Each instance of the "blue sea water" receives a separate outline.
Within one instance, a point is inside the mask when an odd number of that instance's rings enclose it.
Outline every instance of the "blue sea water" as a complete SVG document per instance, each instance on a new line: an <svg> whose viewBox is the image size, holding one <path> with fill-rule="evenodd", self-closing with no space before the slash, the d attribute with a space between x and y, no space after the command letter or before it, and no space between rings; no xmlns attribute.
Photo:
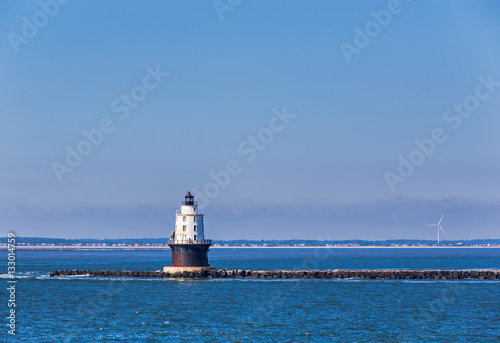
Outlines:
<svg viewBox="0 0 500 343"><path fill-rule="evenodd" d="M6 274L1 275L5 281L0 296L2 324L1 341L40 342L337 342L500 342L500 282L465 280L395 280L207 279L203 280L118 278L49 278L48 273L58 269L159 270L170 263L170 251L17 251L16 318L16 337L7 334L8 299ZM500 269L500 249L461 248L457 249L336 249L211 249L209 256L211 264L219 268L252 269L320 269ZM3 250L0 254L7 270L7 253Z"/></svg>

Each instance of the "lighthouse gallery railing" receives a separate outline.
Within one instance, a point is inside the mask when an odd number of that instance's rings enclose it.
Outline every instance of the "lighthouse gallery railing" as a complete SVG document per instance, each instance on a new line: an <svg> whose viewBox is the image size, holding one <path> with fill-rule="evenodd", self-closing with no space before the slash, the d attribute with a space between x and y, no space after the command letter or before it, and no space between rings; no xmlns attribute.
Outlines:
<svg viewBox="0 0 500 343"><path fill-rule="evenodd" d="M195 240L181 240L169 239L168 244L210 244L210 245L212 244L212 240L208 239L200 240L193 241Z"/></svg>

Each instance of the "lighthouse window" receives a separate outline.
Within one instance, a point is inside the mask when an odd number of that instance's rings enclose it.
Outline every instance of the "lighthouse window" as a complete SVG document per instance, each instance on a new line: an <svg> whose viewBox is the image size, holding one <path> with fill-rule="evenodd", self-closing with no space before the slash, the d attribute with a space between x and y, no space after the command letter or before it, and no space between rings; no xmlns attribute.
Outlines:
<svg viewBox="0 0 500 343"><path fill-rule="evenodd" d="M186 221L186 217L184 215L183 220L184 223Z"/></svg>
<svg viewBox="0 0 500 343"><path fill-rule="evenodd" d="M197 230L197 226L195 224L194 229L195 233Z"/></svg>
<svg viewBox="0 0 500 343"><path fill-rule="evenodd" d="M186 225L183 225L183 231L186 231Z"/></svg>
<svg viewBox="0 0 500 343"><path fill-rule="evenodd" d="M197 217L195 215L194 217L194 222L198 221L197 220Z"/></svg>

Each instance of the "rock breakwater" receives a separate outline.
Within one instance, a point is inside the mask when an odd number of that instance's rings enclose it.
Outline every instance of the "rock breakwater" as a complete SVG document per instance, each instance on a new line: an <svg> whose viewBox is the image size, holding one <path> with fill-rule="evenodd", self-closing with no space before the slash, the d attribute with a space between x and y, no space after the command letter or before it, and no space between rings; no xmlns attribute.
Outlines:
<svg viewBox="0 0 500 343"><path fill-rule="evenodd" d="M99 277L128 277L151 278L241 278L264 279L425 279L430 280L434 279L447 280L473 279L482 280L500 280L500 270L338 270L318 271L310 270L306 271L282 270L277 271L253 270L217 269L217 270L193 272L185 271L180 271L172 273L160 271L117 271L101 270L95 271L74 269L76 270L60 270L50 273L50 277L76 276Z"/></svg>

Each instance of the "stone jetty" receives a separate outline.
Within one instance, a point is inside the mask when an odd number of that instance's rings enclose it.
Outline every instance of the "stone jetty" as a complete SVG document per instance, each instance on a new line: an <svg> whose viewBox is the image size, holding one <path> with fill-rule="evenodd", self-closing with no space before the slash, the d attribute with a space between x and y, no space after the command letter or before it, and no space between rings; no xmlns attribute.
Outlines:
<svg viewBox="0 0 500 343"><path fill-rule="evenodd" d="M61 270L55 271L50 274L51 277L79 276L94 277L126 277L149 278L229 278L262 279L413 279L423 279L430 280L434 279L443 280L500 280L500 270L335 270L321 271L307 270L309 271L281 270L276 271L256 270L215 269L194 272L184 271L171 272L155 271L118 271L100 270L96 271L95 270Z"/></svg>

